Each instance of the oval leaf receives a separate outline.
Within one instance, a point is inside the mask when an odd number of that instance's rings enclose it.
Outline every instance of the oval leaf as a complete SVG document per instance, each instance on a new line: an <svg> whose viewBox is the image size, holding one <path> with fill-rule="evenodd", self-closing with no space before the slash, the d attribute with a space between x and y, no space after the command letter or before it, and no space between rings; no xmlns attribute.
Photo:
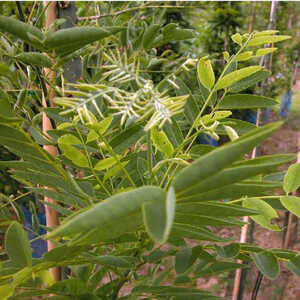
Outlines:
<svg viewBox="0 0 300 300"><path fill-rule="evenodd" d="M215 82L215 77L214 72L212 68L211 61L207 59L200 59L198 62L197 68L197 72L198 78L202 85L209 89L211 89L213 86Z"/></svg>
<svg viewBox="0 0 300 300"><path fill-rule="evenodd" d="M22 225L14 221L9 227L6 233L5 238L5 248L10 259L13 264L19 267L24 267L32 265L32 252L29 241L28 242L27 234L23 228Z"/></svg>
<svg viewBox="0 0 300 300"><path fill-rule="evenodd" d="M217 82L216 86L216 90L223 89L229 87L235 83L236 82L243 79L244 78L248 77L253 74L261 70L263 68L260 66L252 66L244 68L236 71L234 71L226 75Z"/></svg>
<svg viewBox="0 0 300 300"><path fill-rule="evenodd" d="M263 56L274 52L278 49L276 48L261 48L263 49L258 49L256 52L256 56L258 57Z"/></svg>
<svg viewBox="0 0 300 300"><path fill-rule="evenodd" d="M94 169L98 170L99 171L103 170L108 169L115 165L120 157L118 154L117 158L113 157L111 157L101 160L95 165Z"/></svg>
<svg viewBox="0 0 300 300"><path fill-rule="evenodd" d="M299 277L300 277L300 255L297 255L288 262L286 264L287 268Z"/></svg>
<svg viewBox="0 0 300 300"><path fill-rule="evenodd" d="M280 201L283 206L288 210L294 214L299 218L300 218L300 199L299 197L291 196L282 196L281 198L280 196Z"/></svg>
<svg viewBox="0 0 300 300"><path fill-rule="evenodd" d="M230 90L231 93L236 93L245 90L250 87L255 85L257 83L266 79L271 75L270 71L262 70L238 81L231 86L229 90Z"/></svg>
<svg viewBox="0 0 300 300"><path fill-rule="evenodd" d="M143 206L143 217L145 226L147 231L150 236L155 242L162 243L166 242L169 234L171 230L175 215L175 203L176 201L174 189L173 190L172 186L168 192L167 197L163 198L157 199L159 201L145 203Z"/></svg>
<svg viewBox="0 0 300 300"><path fill-rule="evenodd" d="M257 267L264 276L272 280L276 279L278 277L280 269L278 260L277 259L275 255L270 252L264 251L256 253L251 253L251 256Z"/></svg>
<svg viewBox="0 0 300 300"><path fill-rule="evenodd" d="M284 178L284 182L283 187L286 193L289 193L295 191L300 185L300 163L295 163L297 164L294 164L289 167L287 172Z"/></svg>
<svg viewBox="0 0 300 300"><path fill-rule="evenodd" d="M219 109L251 109L268 107L279 104L278 103L278 102L270 98L265 97L256 95L242 94L235 94L233 95L229 95L224 97L219 104Z"/></svg>
<svg viewBox="0 0 300 300"><path fill-rule="evenodd" d="M159 131L155 126L151 131L152 140L155 147L160 151L164 153L166 157L170 157L173 153L174 152L174 148L172 144L169 140L167 136L163 130L161 130Z"/></svg>
<svg viewBox="0 0 300 300"><path fill-rule="evenodd" d="M143 36L142 44L144 49L150 48L153 43L153 42L157 35L159 30L160 30L161 26L162 25L156 24L151 24L146 30Z"/></svg>
<svg viewBox="0 0 300 300"><path fill-rule="evenodd" d="M277 224L271 224L271 220L274 218L278 218L279 217L276 211L268 204L264 201L260 199L256 198L248 198L243 201L243 206L247 208L254 209L261 212L261 215L255 216L251 216L252 219L257 223L263 227L267 228L267 229L275 231L279 231L281 230Z"/></svg>
<svg viewBox="0 0 300 300"><path fill-rule="evenodd" d="M281 41L286 40L291 38L291 36L284 35L272 36L262 35L264 36L257 36L252 39L248 42L248 46L257 46L267 44L269 44Z"/></svg>

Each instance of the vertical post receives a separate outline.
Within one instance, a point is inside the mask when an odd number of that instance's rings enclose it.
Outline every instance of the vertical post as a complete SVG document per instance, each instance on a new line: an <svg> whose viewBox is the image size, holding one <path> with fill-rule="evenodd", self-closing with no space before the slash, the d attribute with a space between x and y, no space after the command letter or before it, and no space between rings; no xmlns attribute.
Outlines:
<svg viewBox="0 0 300 300"><path fill-rule="evenodd" d="M232 300L242 300L242 294L240 293L242 273L242 269L238 269L236 272L235 277L233 291L233 295ZM279 3L278 1L272 1L271 6L269 22L268 26L268 30L274 29L276 26L276 16L277 10ZM242 227L240 239L240 243L246 243L248 234L250 217L246 216L242 220L247 223L247 224ZM266 110L258 110L257 115L257 120L256 125L259 126L261 122L265 123L267 115ZM272 62L270 54L265 57L265 61L261 60L260 64L265 66L266 69L270 70ZM252 153L252 159L259 155L260 149L255 148ZM262 94L264 95L266 93L267 81L263 82L263 90ZM245 281L245 275L243 279Z"/></svg>
<svg viewBox="0 0 300 300"><path fill-rule="evenodd" d="M256 13L256 4L255 2L251 2L251 17L249 27L249 33L253 32L254 25L255 21Z"/></svg>
<svg viewBox="0 0 300 300"><path fill-rule="evenodd" d="M45 14L45 27L46 29L55 21L56 17L56 2L52 2L44 1L44 6L47 7ZM47 206L45 207L46 219L46 225L50 228L59 225L59 220L57 211ZM47 103L46 99L47 95L51 106L54 106L53 99L55 95L55 91L47 85L48 96L47 94L46 96L43 90L42 95L42 101L43 107L47 107ZM43 113L42 124L44 134L47 135L48 130L52 130L52 125L50 120L45 113ZM46 145L43 147L51 156L57 156L57 147L50 145ZM55 281L60 281L60 268L53 268L49 270ZM54 82L55 80L55 73L51 70L45 68L45 75L49 81ZM55 243L48 241L48 251L56 247ZM47 202L56 203L56 201L50 198L46 197L43 199Z"/></svg>

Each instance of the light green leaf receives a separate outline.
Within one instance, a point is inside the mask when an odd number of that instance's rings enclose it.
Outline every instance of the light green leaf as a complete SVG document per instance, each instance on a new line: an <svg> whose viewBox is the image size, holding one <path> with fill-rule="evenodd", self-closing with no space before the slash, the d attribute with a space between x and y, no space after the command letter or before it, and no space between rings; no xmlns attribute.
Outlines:
<svg viewBox="0 0 300 300"><path fill-rule="evenodd" d="M276 48L261 48L263 49L258 49L256 52L256 56L258 57L266 55L270 53L272 53L276 51L278 49Z"/></svg>
<svg viewBox="0 0 300 300"><path fill-rule="evenodd" d="M228 117L232 114L232 112L228 110L224 111L216 111L213 113L202 116L201 118L196 121L195 126L206 125L215 121L219 121Z"/></svg>
<svg viewBox="0 0 300 300"><path fill-rule="evenodd" d="M41 279L44 284L46 284L47 287L49 287L55 283L55 281L51 273L49 272L51 271L46 270L42 270L35 274L35 275Z"/></svg>
<svg viewBox="0 0 300 300"><path fill-rule="evenodd" d="M113 120L113 117L111 116L109 116L102 120L103 121L93 123L88 126L95 131L97 133L101 135L102 135L107 131L111 124Z"/></svg>
<svg viewBox="0 0 300 300"><path fill-rule="evenodd" d="M71 134L66 134L62 136L58 139L58 143L60 144L67 145L78 145L82 144L80 140L75 136Z"/></svg>
<svg viewBox="0 0 300 300"><path fill-rule="evenodd" d="M230 95L226 96L220 101L219 106L220 109L248 109L263 108L272 106L278 104L278 102L270 98L265 97L256 95L244 94L233 94L235 95Z"/></svg>
<svg viewBox="0 0 300 300"><path fill-rule="evenodd" d="M32 251L28 239L27 234L23 228L22 225L16 222L12 222L7 231L5 237L5 248L10 259L15 266L21 267L32 266Z"/></svg>
<svg viewBox="0 0 300 300"><path fill-rule="evenodd" d="M264 251L256 253L251 253L251 256L255 263L257 267L263 275L269 279L273 280L277 278L280 270L279 263L275 255L268 251Z"/></svg>
<svg viewBox="0 0 300 300"><path fill-rule="evenodd" d="M214 72L212 68L211 61L208 59L199 59L197 67L197 70L198 78L202 85L209 89L211 89L214 85L215 81L215 77Z"/></svg>
<svg viewBox="0 0 300 300"><path fill-rule="evenodd" d="M261 212L261 215L255 216L251 216L252 219L257 223L263 227L274 231L279 231L281 230L277 224L271 224L271 222L273 218L277 218L279 217L276 211L268 204L264 201L258 198L250 198L243 200L243 207L254 209Z"/></svg>
<svg viewBox="0 0 300 300"><path fill-rule="evenodd" d="M248 42L248 46L257 46L267 44L275 43L277 42L286 40L291 38L291 36L283 35L272 36L264 35L262 36L257 36L252 39Z"/></svg>
<svg viewBox="0 0 300 300"><path fill-rule="evenodd" d="M235 61L246 61L252 58L253 51L245 51L247 52L240 53L240 54L236 56Z"/></svg>
<svg viewBox="0 0 300 300"><path fill-rule="evenodd" d="M59 130L64 130L73 126L73 124L68 122L65 122L60 124L57 126L58 131Z"/></svg>
<svg viewBox="0 0 300 300"><path fill-rule="evenodd" d="M73 146L69 144L63 144L59 143L59 147L65 156L70 160L76 165L80 167L89 167L89 163L87 157L76 148Z"/></svg>
<svg viewBox="0 0 300 300"><path fill-rule="evenodd" d="M130 161L122 161L124 162L120 162L120 164L116 165L110 169L106 171L104 177L104 181L105 181L110 178L116 175L124 169L129 162Z"/></svg>
<svg viewBox="0 0 300 300"><path fill-rule="evenodd" d="M87 136L87 140L86 143L88 143L92 141L96 140L100 137L99 136L95 130L93 129L91 129L88 134Z"/></svg>
<svg viewBox="0 0 300 300"><path fill-rule="evenodd" d="M232 93L236 93L245 90L249 87L253 86L257 83L266 79L271 75L270 71L262 70L238 81L232 85L229 89L229 91Z"/></svg>
<svg viewBox="0 0 300 300"><path fill-rule="evenodd" d="M287 172L284 178L284 182L283 187L286 193L289 193L295 191L300 185L300 163L295 163L289 167Z"/></svg>
<svg viewBox="0 0 300 300"><path fill-rule="evenodd" d="M153 143L154 146L160 151L164 153L166 157L170 157L173 153L174 152L174 148L172 144L169 140L167 136L163 130L161 130L159 131L155 126L151 131L151 135Z"/></svg>
<svg viewBox="0 0 300 300"><path fill-rule="evenodd" d="M232 127L224 125L225 130L227 134L231 141L233 141L239 138L238 134L237 133Z"/></svg>
<svg viewBox="0 0 300 300"><path fill-rule="evenodd" d="M279 32L278 30L265 30L263 31L257 32L255 33L255 37L262 36L266 36L273 35Z"/></svg>
<svg viewBox="0 0 300 300"><path fill-rule="evenodd" d="M95 166L94 169L99 171L111 168L113 166L117 163L121 156L117 155L117 160L115 157L111 157L100 160Z"/></svg>
<svg viewBox="0 0 300 300"><path fill-rule="evenodd" d="M0 285L0 294L1 300L5 300L10 299L8 298L14 294L14 289L15 289L13 285L11 284L3 284L5 285Z"/></svg>
<svg viewBox="0 0 300 300"><path fill-rule="evenodd" d="M217 81L216 86L216 90L227 88L231 86L236 82L250 76L255 73L261 70L263 68L260 66L249 66L251 67L246 67L236 71L234 71L224 76L224 77Z"/></svg>
<svg viewBox="0 0 300 300"><path fill-rule="evenodd" d="M159 201L145 203L143 206L143 216L146 229L148 233L155 242L162 243L166 242L168 238L174 220L175 212L175 203L176 201L174 189L173 190L172 186L168 192L167 197L159 199Z"/></svg>
<svg viewBox="0 0 300 300"><path fill-rule="evenodd" d="M238 33L237 33L233 35L232 34L231 38L233 41L241 46L242 44L242 36Z"/></svg>
<svg viewBox="0 0 300 300"><path fill-rule="evenodd" d="M282 196L281 198L280 196L280 201L283 206L288 210L294 214L299 218L300 218L300 197L290 196Z"/></svg>
<svg viewBox="0 0 300 300"><path fill-rule="evenodd" d="M230 54L226 51L224 51L223 54L224 59L227 61L229 60L230 56Z"/></svg>

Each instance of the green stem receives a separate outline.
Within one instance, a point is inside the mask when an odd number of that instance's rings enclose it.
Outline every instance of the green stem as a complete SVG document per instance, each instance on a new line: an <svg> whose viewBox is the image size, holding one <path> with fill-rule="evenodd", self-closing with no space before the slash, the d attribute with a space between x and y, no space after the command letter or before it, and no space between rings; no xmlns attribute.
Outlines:
<svg viewBox="0 0 300 300"><path fill-rule="evenodd" d="M102 181L98 176L93 167L93 165L87 148L83 138L77 126L75 126L76 131L78 134L82 143L87 159L88 160L89 168L92 173L96 179L99 184L108 195L111 196L111 193L106 187Z"/></svg>
<svg viewBox="0 0 300 300"><path fill-rule="evenodd" d="M119 159L116 153L115 153L110 145L104 136L99 132L97 132L100 138L104 143L108 151L114 158L117 163L117 165L119 165L123 172L125 174L132 186L136 188L136 186L133 180L129 174L126 169L122 164Z"/></svg>
<svg viewBox="0 0 300 300"><path fill-rule="evenodd" d="M147 135L147 150L148 166L149 176L148 180L148 184L152 185L153 174L152 170L153 166L152 155L152 145L151 134L151 130L148 130Z"/></svg>
<svg viewBox="0 0 300 300"><path fill-rule="evenodd" d="M256 197L254 198L265 199L276 199L281 197L280 195L278 196L264 196ZM242 198L240 199L234 200L226 202L225 204L229 204L242 202L242 201L246 199L247 198Z"/></svg>

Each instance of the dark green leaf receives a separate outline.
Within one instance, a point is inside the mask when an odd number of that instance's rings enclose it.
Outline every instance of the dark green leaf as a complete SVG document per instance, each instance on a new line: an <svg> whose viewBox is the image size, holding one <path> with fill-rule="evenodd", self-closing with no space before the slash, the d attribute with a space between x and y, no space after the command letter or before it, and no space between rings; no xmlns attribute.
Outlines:
<svg viewBox="0 0 300 300"><path fill-rule="evenodd" d="M25 52L18 55L14 57L25 64L30 65L34 65L42 67L50 68L54 65L53 64L49 57L44 54L37 52Z"/></svg>
<svg viewBox="0 0 300 300"><path fill-rule="evenodd" d="M257 267L264 276L272 280L276 279L278 277L280 268L279 265L278 261L275 255L268 251L263 251L261 252L255 253L251 253L251 256L255 263Z"/></svg>
<svg viewBox="0 0 300 300"><path fill-rule="evenodd" d="M145 133L142 127L138 126L133 126L131 127L124 130L124 131L117 135L109 142L114 151L115 152L119 154L123 153L126 150L131 146L135 144L141 137L145 135Z"/></svg>
<svg viewBox="0 0 300 300"><path fill-rule="evenodd" d="M286 262L286 264L287 268L299 277L300 277L300 255L297 255L288 262Z"/></svg>
<svg viewBox="0 0 300 300"><path fill-rule="evenodd" d="M248 266L243 264L228 262L216 262L209 265L208 265L197 272L195 274L196 277L203 277L210 276L221 273L234 270L241 268L245 268Z"/></svg>
<svg viewBox="0 0 300 300"><path fill-rule="evenodd" d="M89 243L112 238L120 236L126 232L135 229L142 224L141 211L142 204L149 202L156 203L160 203L162 199L166 199L166 195L164 191L157 187L145 186L135 190L115 195L95 205L89 209L70 217L56 229L49 234L48 238L53 238L67 236L72 236L79 234L82 243Z"/></svg>
<svg viewBox="0 0 300 300"><path fill-rule="evenodd" d="M270 98L265 97L256 95L244 94L236 94L232 95L229 95L224 97L219 104L219 109L248 109L263 108L272 106L278 104L278 102Z"/></svg>
<svg viewBox="0 0 300 300"><path fill-rule="evenodd" d="M27 234L23 228L22 225L14 221L9 227L6 233L5 238L5 248L10 259L15 266L22 267L31 266L32 262L32 251L28 239Z"/></svg>

